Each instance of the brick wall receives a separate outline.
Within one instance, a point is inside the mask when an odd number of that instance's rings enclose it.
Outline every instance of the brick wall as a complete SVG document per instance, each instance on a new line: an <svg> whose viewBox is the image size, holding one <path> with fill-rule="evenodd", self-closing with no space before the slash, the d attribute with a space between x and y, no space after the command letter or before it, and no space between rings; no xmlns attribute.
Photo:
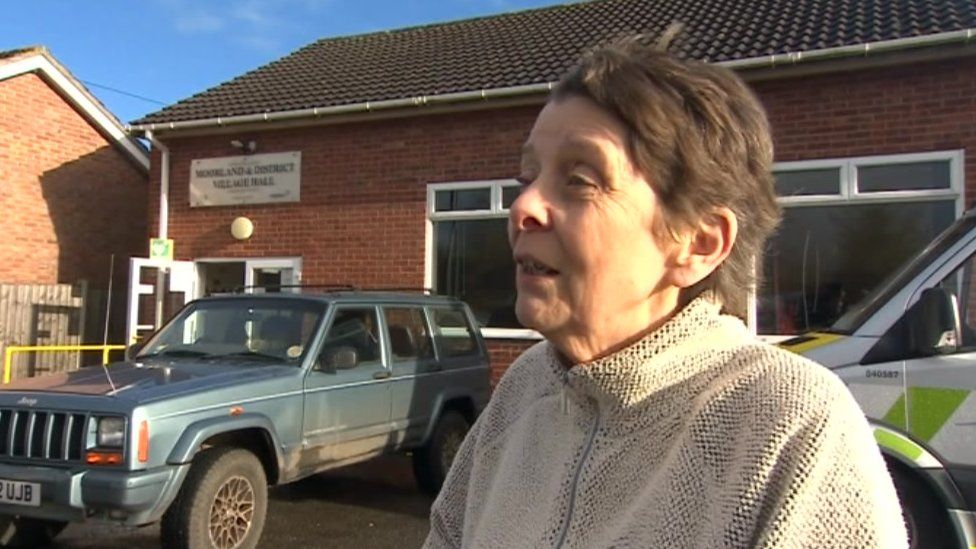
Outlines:
<svg viewBox="0 0 976 549"><path fill-rule="evenodd" d="M124 153L117 149L37 74L26 74L0 81L0 232L0 283L73 283L86 278L93 289L107 286L110 253L116 253L116 288L124 289L129 255L145 255L146 244L145 217L147 194L147 174ZM117 316L124 311L125 291L116 294L120 305Z"/></svg>
<svg viewBox="0 0 976 549"><path fill-rule="evenodd" d="M766 109L772 124L778 161L786 161L924 152L939 150L965 149L966 197L972 197L976 186L976 57L872 70L756 83L755 87Z"/></svg>
<svg viewBox="0 0 976 549"><path fill-rule="evenodd" d="M423 280L426 183L511 177L517 171L518 153L539 107L520 107L502 111L462 113L308 128L168 140L172 153L170 235L176 239L176 255L182 259L210 257L303 256L304 283L349 283L363 285L421 286ZM779 161L966 148L968 175L976 170L976 60L962 60L847 74L758 83L756 87L769 112L773 124ZM188 208L188 178L191 159L239 154L229 144L230 139L257 140L259 153L302 150L302 202L297 204L232 207ZM495 379L530 342L514 340L489 340ZM235 242L228 231L232 219L243 214L255 221L255 235L247 242ZM159 155L153 161L150 218L155 217L158 207ZM969 175L967 188L976 181Z"/></svg>

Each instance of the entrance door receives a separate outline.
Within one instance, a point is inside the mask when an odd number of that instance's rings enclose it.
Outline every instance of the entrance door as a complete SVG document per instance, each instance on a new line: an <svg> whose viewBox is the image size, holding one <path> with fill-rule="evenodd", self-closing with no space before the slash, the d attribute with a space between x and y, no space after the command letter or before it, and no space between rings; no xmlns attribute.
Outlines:
<svg viewBox="0 0 976 549"><path fill-rule="evenodd" d="M300 284L301 274L301 260L297 258L264 258L246 260L245 277L244 285L251 291L257 293L266 292L297 291L297 288L282 288L289 286L296 286Z"/></svg>
<svg viewBox="0 0 976 549"><path fill-rule="evenodd" d="M275 292L297 290L297 288L284 288L290 286L298 286L301 282L301 258L296 257L286 258L202 258L196 260L198 277L197 296L206 296L223 293L239 292L243 288L250 293Z"/></svg>
<svg viewBox="0 0 976 549"><path fill-rule="evenodd" d="M187 302L195 296L195 278L193 262L183 261L162 261L136 257L130 258L128 311L126 329L126 344L130 345L140 340L160 327L157 322L157 307L156 284L158 274L161 270L163 274L163 288L161 303L162 322L168 320Z"/></svg>

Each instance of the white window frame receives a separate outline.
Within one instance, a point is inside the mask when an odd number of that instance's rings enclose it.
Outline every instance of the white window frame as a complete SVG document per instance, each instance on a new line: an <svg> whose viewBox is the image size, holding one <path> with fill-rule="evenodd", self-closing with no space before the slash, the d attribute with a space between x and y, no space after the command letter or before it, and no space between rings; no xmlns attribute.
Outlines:
<svg viewBox="0 0 976 549"><path fill-rule="evenodd" d="M425 253L424 288L434 288L435 271L434 258L434 223L440 221L474 220L487 219L507 219L509 210L503 206L503 189L507 187L516 187L520 185L515 179L494 179L490 180L462 181L435 183L427 183L427 211L425 231ZM435 211L436 192L450 190L476 190L485 188L491 189L489 208L481 210ZM543 339L540 333L530 329L480 327L482 337L496 339L521 339L532 340Z"/></svg>
<svg viewBox="0 0 976 549"><path fill-rule="evenodd" d="M811 160L774 163L773 172L798 171L829 168L839 168L839 185L837 194L825 195L780 196L776 199L783 208L821 206L838 206L862 204L888 204L902 202L916 202L943 199L953 199L955 207L955 217L959 218L964 211L964 149L927 152ZM949 188L895 191L862 192L858 191L858 167L905 164L949 160ZM748 317L749 327L755 334L758 329L757 322L758 314L756 288L752 287L747 297L749 305ZM787 337L780 334L759 334L764 339L773 341Z"/></svg>
<svg viewBox="0 0 976 549"><path fill-rule="evenodd" d="M961 198L963 193L964 181L964 150L959 150L929 152L814 160L774 163L773 172L798 171L834 168L839 169L839 186L837 194L830 194L787 196L778 197L778 201L782 207L837 205L855 203L880 203L909 202L943 198L957 199L956 212L957 218L963 211ZM945 160L950 162L950 187L946 189L862 192L857 189L858 168L883 165L892 165Z"/></svg>

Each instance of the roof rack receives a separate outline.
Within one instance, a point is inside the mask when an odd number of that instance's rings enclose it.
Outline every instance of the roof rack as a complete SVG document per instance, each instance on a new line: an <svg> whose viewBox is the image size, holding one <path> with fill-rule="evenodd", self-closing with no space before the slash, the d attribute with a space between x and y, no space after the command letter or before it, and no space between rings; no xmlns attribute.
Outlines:
<svg viewBox="0 0 976 549"><path fill-rule="evenodd" d="M401 286L387 286L361 287L345 284L269 284L265 285L242 285L235 288L234 293L242 293L252 289L277 290L288 289L314 289L328 291L352 291L375 292L418 292L427 295L437 295L435 291L431 288L423 287Z"/></svg>
<svg viewBox="0 0 976 549"><path fill-rule="evenodd" d="M398 292L419 292L428 295L437 295L432 288L422 287L396 286L379 286L377 287L360 288L360 291L375 291Z"/></svg>
<svg viewBox="0 0 976 549"><path fill-rule="evenodd" d="M300 284L266 284L264 285L242 285L235 288L234 293L243 293L248 290L257 289L271 290L294 289L317 289L329 291L359 291L357 287L345 284L310 284L306 285Z"/></svg>

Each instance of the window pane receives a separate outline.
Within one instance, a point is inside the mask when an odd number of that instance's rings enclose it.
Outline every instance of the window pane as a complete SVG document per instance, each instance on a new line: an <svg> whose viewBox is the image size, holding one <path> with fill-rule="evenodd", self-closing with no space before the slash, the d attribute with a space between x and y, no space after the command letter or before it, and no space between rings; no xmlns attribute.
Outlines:
<svg viewBox="0 0 976 549"><path fill-rule="evenodd" d="M514 278L515 268L506 233L506 218L484 220L442 221L435 223L435 264L437 269L435 287L437 293L454 296L466 302L472 309L478 323L482 326L514 328L520 327L514 315L515 291Z"/></svg>
<svg viewBox="0 0 976 549"><path fill-rule="evenodd" d="M431 308L435 340L442 357L450 357L476 354L478 350L477 345L472 329L468 325L463 314L460 310L441 308Z"/></svg>
<svg viewBox="0 0 976 549"><path fill-rule="evenodd" d="M424 318L422 308L386 308L385 314L389 336L390 344L394 362L408 361L433 357L433 351L431 341Z"/></svg>
<svg viewBox="0 0 976 549"><path fill-rule="evenodd" d="M502 208L510 208L511 205L519 195L521 190L521 186L511 186L507 187L502 187Z"/></svg>
<svg viewBox="0 0 976 549"><path fill-rule="evenodd" d="M335 353L341 350L351 350L355 352L356 366L368 363L379 363L381 359L381 352L376 330L377 325L375 312L374 308L344 308L336 311L334 318L325 339L320 355L322 364L329 365Z"/></svg>
<svg viewBox="0 0 976 549"><path fill-rule="evenodd" d="M955 219L954 201L949 200L909 203L786 208L781 228L771 241L764 258L763 271L766 281L758 296L758 329L761 334L794 334L828 327L849 307L863 297L890 272L923 247Z"/></svg>
<svg viewBox="0 0 976 549"><path fill-rule="evenodd" d="M782 197L810 195L836 195L840 193L840 168L827 168L825 169L818 169L787 171L779 171L774 173L777 194Z"/></svg>
<svg viewBox="0 0 976 549"><path fill-rule="evenodd" d="M858 192L869 192L915 190L946 189L950 188L950 164L949 160L888 165L858 167Z"/></svg>
<svg viewBox="0 0 976 549"><path fill-rule="evenodd" d="M491 192L490 188L465 189L445 190L435 192L435 211L458 211L481 210L490 210L491 206L490 202Z"/></svg>

